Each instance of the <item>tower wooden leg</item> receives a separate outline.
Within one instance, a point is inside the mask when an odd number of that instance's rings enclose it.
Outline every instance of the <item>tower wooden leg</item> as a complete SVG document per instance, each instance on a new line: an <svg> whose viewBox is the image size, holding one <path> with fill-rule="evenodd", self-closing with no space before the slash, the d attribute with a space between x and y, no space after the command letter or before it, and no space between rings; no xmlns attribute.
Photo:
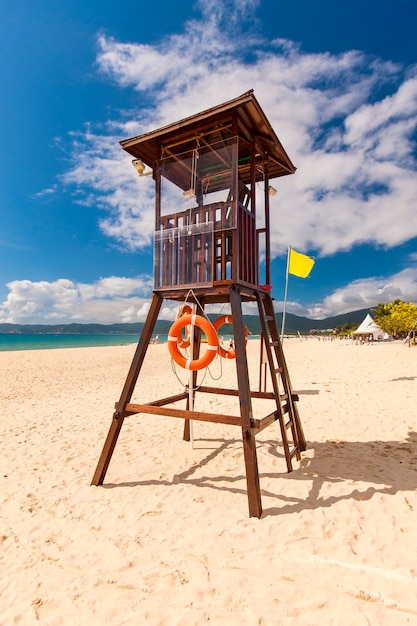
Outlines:
<svg viewBox="0 0 417 626"><path fill-rule="evenodd" d="M115 412L113 416L109 431L91 483L93 485L100 485L103 483L125 416L124 412L126 405L131 399L144 358L149 345L152 334L163 300L161 296L154 294L145 324L142 330L132 363L122 392Z"/></svg>
<svg viewBox="0 0 417 626"><path fill-rule="evenodd" d="M189 419L185 419L184 421L183 440L189 442L191 437L190 430L190 421ZM188 402L186 407L187 409L188 411Z"/></svg>
<svg viewBox="0 0 417 626"><path fill-rule="evenodd" d="M98 463L91 484L97 486L103 484L104 479L117 441L121 429L123 424L124 418L122 415L118 415L116 411L113 416L110 428Z"/></svg>
<svg viewBox="0 0 417 626"><path fill-rule="evenodd" d="M246 473L247 488L249 511L251 517L261 517L262 513L262 509L256 447L255 435L251 427L252 410L250 386L247 359L241 301L241 296L237 289L233 288L230 291L230 298L233 321L233 325L235 341L236 361L242 427L243 445Z"/></svg>
<svg viewBox="0 0 417 626"><path fill-rule="evenodd" d="M246 431L243 430L243 445L245 462L249 515L251 517L256 517L260 518L262 514L262 507L260 490L259 473L257 459L255 435L251 429Z"/></svg>

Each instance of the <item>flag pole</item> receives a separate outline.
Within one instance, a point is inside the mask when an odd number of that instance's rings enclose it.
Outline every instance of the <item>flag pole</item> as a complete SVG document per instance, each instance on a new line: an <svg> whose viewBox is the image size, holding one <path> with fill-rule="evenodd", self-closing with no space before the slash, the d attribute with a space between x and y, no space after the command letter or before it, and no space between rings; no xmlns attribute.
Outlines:
<svg viewBox="0 0 417 626"><path fill-rule="evenodd" d="M285 292L284 296L283 311L282 323L281 334L281 341L283 341L284 337L285 322L286 312L286 307L288 290L289 274L289 263L290 257L291 247L288 247L287 259L286 274Z"/></svg>

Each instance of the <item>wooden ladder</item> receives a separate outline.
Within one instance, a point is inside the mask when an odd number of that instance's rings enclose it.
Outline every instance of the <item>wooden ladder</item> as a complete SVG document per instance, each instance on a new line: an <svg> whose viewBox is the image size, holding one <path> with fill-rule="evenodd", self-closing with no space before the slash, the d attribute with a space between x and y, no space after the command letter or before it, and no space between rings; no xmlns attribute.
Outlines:
<svg viewBox="0 0 417 626"><path fill-rule="evenodd" d="M306 443L296 404L299 396L293 392L281 342L276 322L272 299L269 293L258 291L257 300L261 324L263 345L266 352L277 409L276 418L279 422L288 473L292 471L292 461L293 457L300 461L302 451L306 451Z"/></svg>

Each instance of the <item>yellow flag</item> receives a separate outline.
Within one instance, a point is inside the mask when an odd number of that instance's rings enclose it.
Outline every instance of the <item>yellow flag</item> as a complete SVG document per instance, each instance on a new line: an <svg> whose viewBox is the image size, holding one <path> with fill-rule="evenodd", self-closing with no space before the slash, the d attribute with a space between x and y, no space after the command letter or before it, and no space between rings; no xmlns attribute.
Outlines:
<svg viewBox="0 0 417 626"><path fill-rule="evenodd" d="M312 258L300 253L299 253L292 249L290 249L289 266L289 273L299 277L304 278L308 277L315 262Z"/></svg>

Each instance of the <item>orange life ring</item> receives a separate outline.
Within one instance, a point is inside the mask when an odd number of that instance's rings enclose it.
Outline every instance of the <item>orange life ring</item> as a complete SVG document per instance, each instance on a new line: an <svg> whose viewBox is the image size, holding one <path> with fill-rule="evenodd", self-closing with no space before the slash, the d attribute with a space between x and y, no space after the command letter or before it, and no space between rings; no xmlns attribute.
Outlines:
<svg viewBox="0 0 417 626"><path fill-rule="evenodd" d="M186 332L187 332L186 338L182 333L182 329L178 342L178 346L184 349L190 347L191 339L190 328L188 327ZM186 304L183 304L180 308L176 320L183 316L192 314L192 307Z"/></svg>
<svg viewBox="0 0 417 626"><path fill-rule="evenodd" d="M233 320L232 316L225 315L216 319L213 324L215 328L217 333L218 333L220 327L225 324L233 324ZM223 358L232 359L236 358L236 354L235 350L231 347L227 352L223 347L219 345L218 350L219 355ZM246 326L244 326L244 330L245 346L247 342L248 332Z"/></svg>
<svg viewBox="0 0 417 626"><path fill-rule="evenodd" d="M208 319L198 315L183 315L176 320L171 327L168 336L168 348L172 358L179 366L189 370L196 371L207 367L212 361L217 353L218 347L218 339L216 331L214 327ZM197 360L188 359L181 354L179 350L179 343L181 340L183 327L196 325L204 332L207 338L207 345L204 354Z"/></svg>

